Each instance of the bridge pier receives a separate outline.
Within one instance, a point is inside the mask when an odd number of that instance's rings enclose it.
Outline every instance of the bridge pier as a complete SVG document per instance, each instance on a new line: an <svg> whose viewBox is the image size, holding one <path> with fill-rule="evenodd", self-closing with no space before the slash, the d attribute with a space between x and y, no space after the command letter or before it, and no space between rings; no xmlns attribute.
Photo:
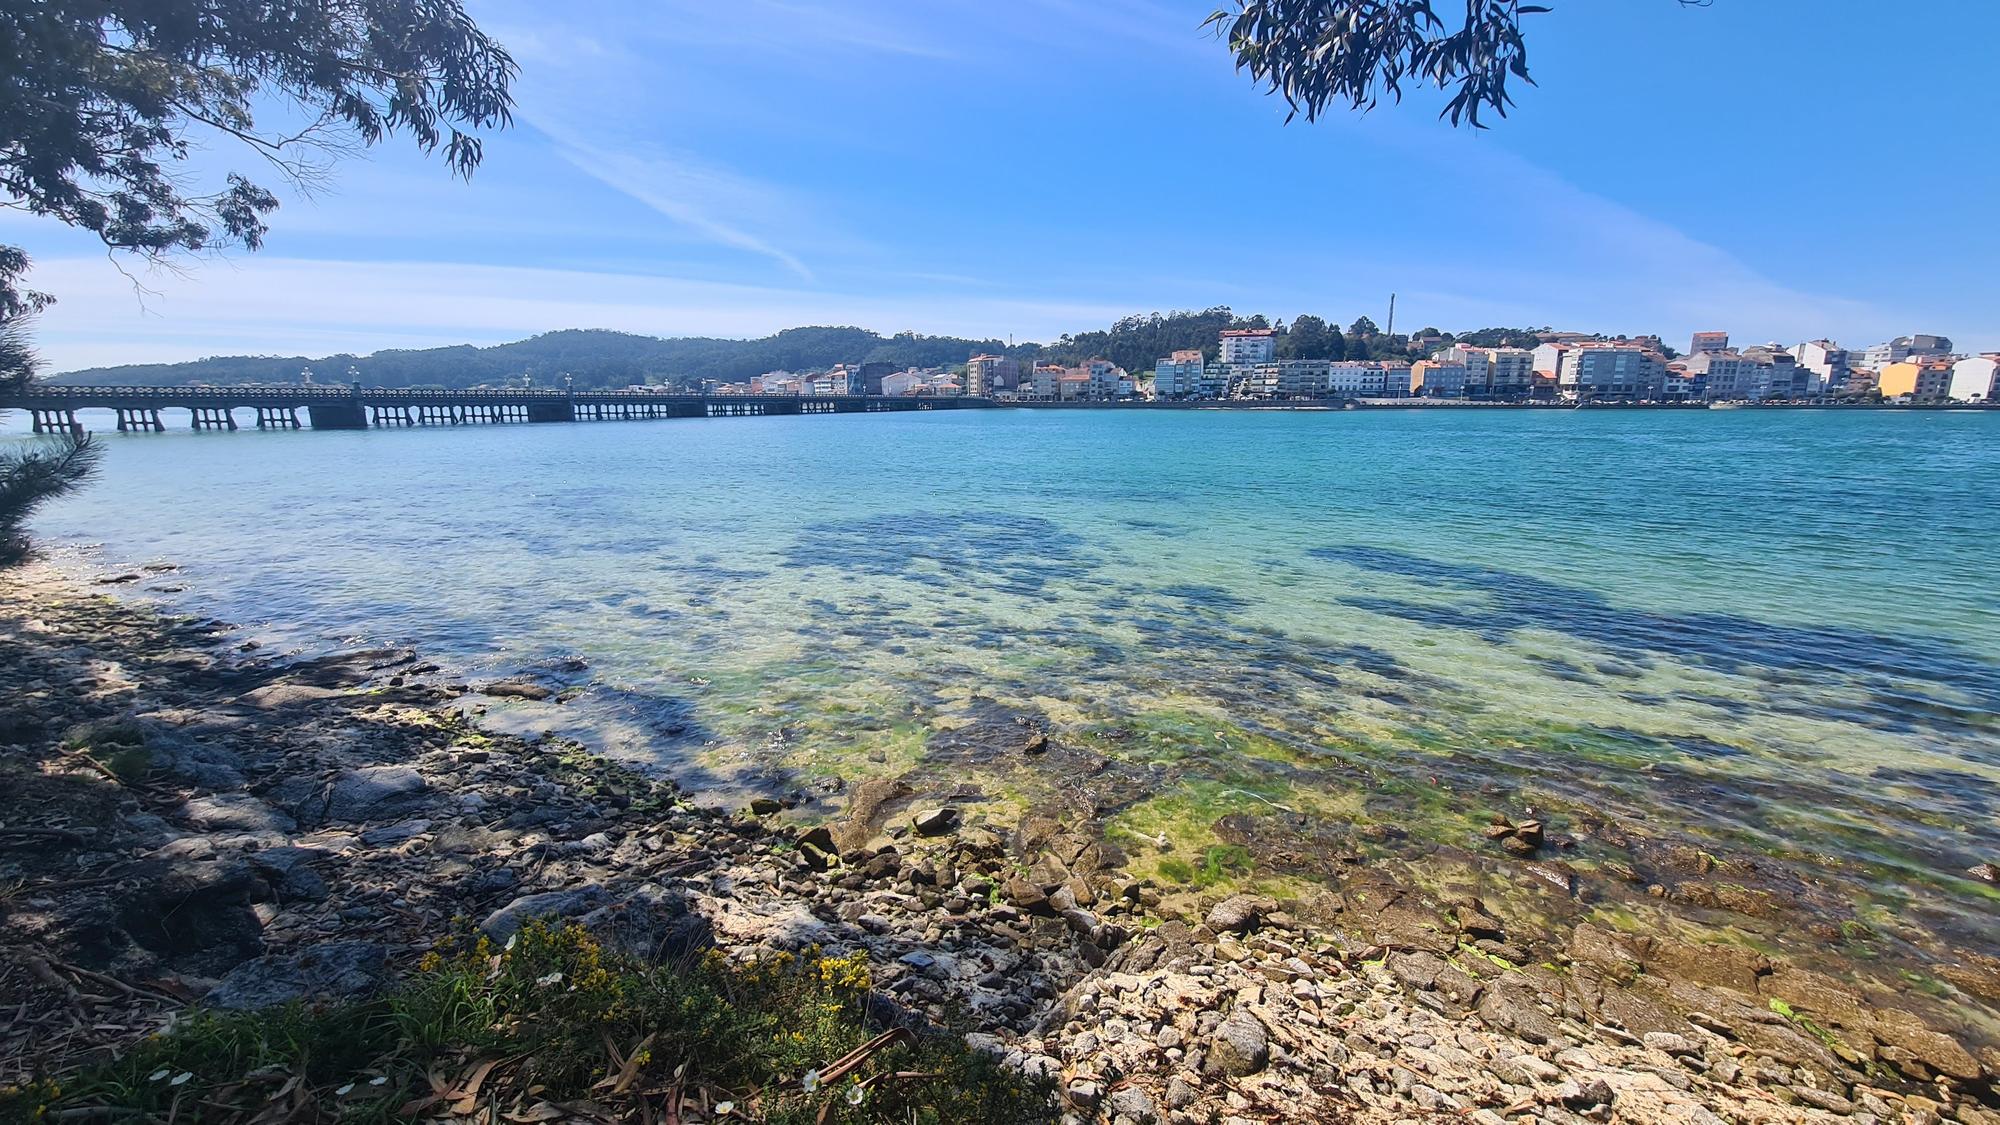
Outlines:
<svg viewBox="0 0 2000 1125"><path fill-rule="evenodd" d="M191 410L193 428L198 431L206 429L224 429L232 431L239 429L233 415L233 408L228 406L213 407L203 406L193 406Z"/></svg>
<svg viewBox="0 0 2000 1125"><path fill-rule="evenodd" d="M365 408L358 401L312 403L307 406L308 419L311 427L316 430L328 429L359 430L368 428L369 423Z"/></svg>
<svg viewBox="0 0 2000 1125"><path fill-rule="evenodd" d="M255 408L257 413L256 424L258 429L300 429L301 425L296 413L296 408L288 406L259 406Z"/></svg>
<svg viewBox="0 0 2000 1125"><path fill-rule="evenodd" d="M73 408L29 408L33 433L38 435L49 434L62 434L81 437L85 431Z"/></svg>
<svg viewBox="0 0 2000 1125"><path fill-rule="evenodd" d="M164 432L165 426L157 408L147 407L114 407L116 418L116 428L119 433L139 431L156 432Z"/></svg>

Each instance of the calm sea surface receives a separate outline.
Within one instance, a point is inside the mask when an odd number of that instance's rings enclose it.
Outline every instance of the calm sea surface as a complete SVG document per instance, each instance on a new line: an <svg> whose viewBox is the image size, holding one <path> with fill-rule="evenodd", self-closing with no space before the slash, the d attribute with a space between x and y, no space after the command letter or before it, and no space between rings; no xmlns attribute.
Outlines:
<svg viewBox="0 0 2000 1125"><path fill-rule="evenodd" d="M584 689L573 703L518 711L522 723L587 729L600 745L658 762L713 796L758 786L831 793L843 778L938 769L940 738L996 717L1026 718L1138 780L1100 810L1142 867L1160 836L1197 845L1218 817L1273 810L1476 852L1488 812L1546 808L1556 821L1589 815L1791 865L1806 882L1976 934L1997 896L1964 872L2000 852L2000 418L1962 413L1389 411L1334 413L995 411L360 432L113 435L104 479L39 520L41 533L118 566L170 559L185 592L149 595L299 648L360 641L413 645L475 677L536 670ZM1001 809L1033 788L1016 765L972 761L960 780Z"/></svg>

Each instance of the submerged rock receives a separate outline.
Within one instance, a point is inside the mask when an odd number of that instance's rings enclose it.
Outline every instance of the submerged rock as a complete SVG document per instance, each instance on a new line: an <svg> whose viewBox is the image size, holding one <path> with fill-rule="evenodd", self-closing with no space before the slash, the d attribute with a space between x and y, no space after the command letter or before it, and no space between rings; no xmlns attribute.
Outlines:
<svg viewBox="0 0 2000 1125"><path fill-rule="evenodd" d="M481 686L481 693L494 698L512 698L538 702L550 699L556 694L553 690L543 685L521 681L498 681Z"/></svg>
<svg viewBox="0 0 2000 1125"><path fill-rule="evenodd" d="M950 806L919 812L912 817L912 826L918 834L926 836L944 835L952 831L959 823L959 812Z"/></svg>

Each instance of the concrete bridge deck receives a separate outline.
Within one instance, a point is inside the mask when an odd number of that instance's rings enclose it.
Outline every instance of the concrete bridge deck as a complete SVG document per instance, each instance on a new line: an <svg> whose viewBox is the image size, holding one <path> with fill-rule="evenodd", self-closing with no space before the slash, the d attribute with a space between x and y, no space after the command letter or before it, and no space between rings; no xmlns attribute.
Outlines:
<svg viewBox="0 0 2000 1125"><path fill-rule="evenodd" d="M12 394L0 394L0 409L28 410L35 433L82 433L85 428L77 411L95 408L113 411L118 432L160 432L166 428L162 410L187 409L194 429L237 430L237 410L254 411L258 429L356 429L483 424L884 412L974 408L995 405L988 399L957 396L805 395L710 395L615 391L371 388L360 386L234 386L122 387L39 384Z"/></svg>

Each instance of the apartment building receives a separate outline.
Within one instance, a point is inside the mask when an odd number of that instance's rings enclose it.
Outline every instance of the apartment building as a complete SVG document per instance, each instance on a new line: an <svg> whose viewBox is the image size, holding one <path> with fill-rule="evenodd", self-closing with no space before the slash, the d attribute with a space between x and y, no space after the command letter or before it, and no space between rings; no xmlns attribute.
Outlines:
<svg viewBox="0 0 2000 1125"><path fill-rule="evenodd" d="M1236 366L1230 369L1232 376L1231 393L1233 397L1260 399L1311 399L1324 398L1328 395L1330 363L1325 360L1294 359L1268 363Z"/></svg>
<svg viewBox="0 0 2000 1125"><path fill-rule="evenodd" d="M1594 343L1580 345L1564 353L1558 379L1562 396L1582 400L1656 400L1661 397L1665 369L1663 359L1656 353L1632 344Z"/></svg>
<svg viewBox="0 0 2000 1125"><path fill-rule="evenodd" d="M967 361L966 394L981 397L989 396L997 391L1017 388L1021 381L1021 364L1019 360L997 355L975 355Z"/></svg>
<svg viewBox="0 0 2000 1125"><path fill-rule="evenodd" d="M1914 401L1935 401L1947 397L1954 381L1955 365L1950 358L1924 357L1908 359L1883 365L1878 372L1877 388L1885 400L1906 397Z"/></svg>
<svg viewBox="0 0 2000 1125"><path fill-rule="evenodd" d="M1051 363L1036 364L1030 376L1023 382L1023 392L1029 397L1042 400L1055 400L1060 394L1060 380L1066 370L1062 365Z"/></svg>
<svg viewBox="0 0 2000 1125"><path fill-rule="evenodd" d="M1088 384L1086 390L1087 397L1104 400L1108 400L1118 397L1119 384L1125 375L1124 371L1109 359L1097 357L1088 360L1078 369L1088 376Z"/></svg>
<svg viewBox="0 0 2000 1125"><path fill-rule="evenodd" d="M1155 394L1157 398L1171 399L1203 396L1206 390L1203 354L1198 348L1175 351L1171 356L1157 361L1154 373Z"/></svg>
<svg viewBox="0 0 2000 1125"><path fill-rule="evenodd" d="M1799 344L1793 351L1800 368L1811 375L1810 393L1840 393L1846 388L1851 370L1850 352L1828 340L1822 339Z"/></svg>
<svg viewBox="0 0 2000 1125"><path fill-rule="evenodd" d="M1328 364L1328 388L1331 395L1342 397L1384 397L1386 371L1381 365L1363 361L1337 361Z"/></svg>
<svg viewBox="0 0 2000 1125"><path fill-rule="evenodd" d="M1480 400L1517 401L1528 397L1534 382L1535 351L1518 348L1487 348L1455 343L1432 357L1435 362L1448 366L1462 366L1466 369L1463 397Z"/></svg>
<svg viewBox="0 0 2000 1125"><path fill-rule="evenodd" d="M1992 402L2000 397L2000 353L1986 353L1979 356L1958 360L1953 366L1953 373L1947 395L1954 400Z"/></svg>
<svg viewBox="0 0 2000 1125"><path fill-rule="evenodd" d="M1728 332L1710 331L1708 332L1697 332L1693 334L1688 352L1690 356L1708 353L1726 352L1730 350Z"/></svg>
<svg viewBox="0 0 2000 1125"><path fill-rule="evenodd" d="M1471 370L1466 364L1425 360L1410 365L1410 393L1415 396L1436 399L1457 399L1465 397ZM1481 371L1483 379L1484 367L1482 363Z"/></svg>
<svg viewBox="0 0 2000 1125"><path fill-rule="evenodd" d="M1887 365L1907 360L1947 356L1952 350L1952 341L1947 337L1929 334L1916 334L1896 338L1887 342L1871 346L1865 351L1863 365L1879 372Z"/></svg>
<svg viewBox="0 0 2000 1125"><path fill-rule="evenodd" d="M1531 350L1531 363L1534 372L1552 382L1559 378L1563 358L1573 345L1560 342L1546 342Z"/></svg>
<svg viewBox="0 0 2000 1125"><path fill-rule="evenodd" d="M1753 366L1754 393L1747 396L1759 400L1782 400L1808 397L1812 392L1812 373L1802 370L1791 352L1776 344L1745 347L1740 353L1744 361Z"/></svg>
<svg viewBox="0 0 2000 1125"><path fill-rule="evenodd" d="M1238 365L1275 362L1276 333L1270 329L1223 330L1220 335L1220 361L1226 365Z"/></svg>

